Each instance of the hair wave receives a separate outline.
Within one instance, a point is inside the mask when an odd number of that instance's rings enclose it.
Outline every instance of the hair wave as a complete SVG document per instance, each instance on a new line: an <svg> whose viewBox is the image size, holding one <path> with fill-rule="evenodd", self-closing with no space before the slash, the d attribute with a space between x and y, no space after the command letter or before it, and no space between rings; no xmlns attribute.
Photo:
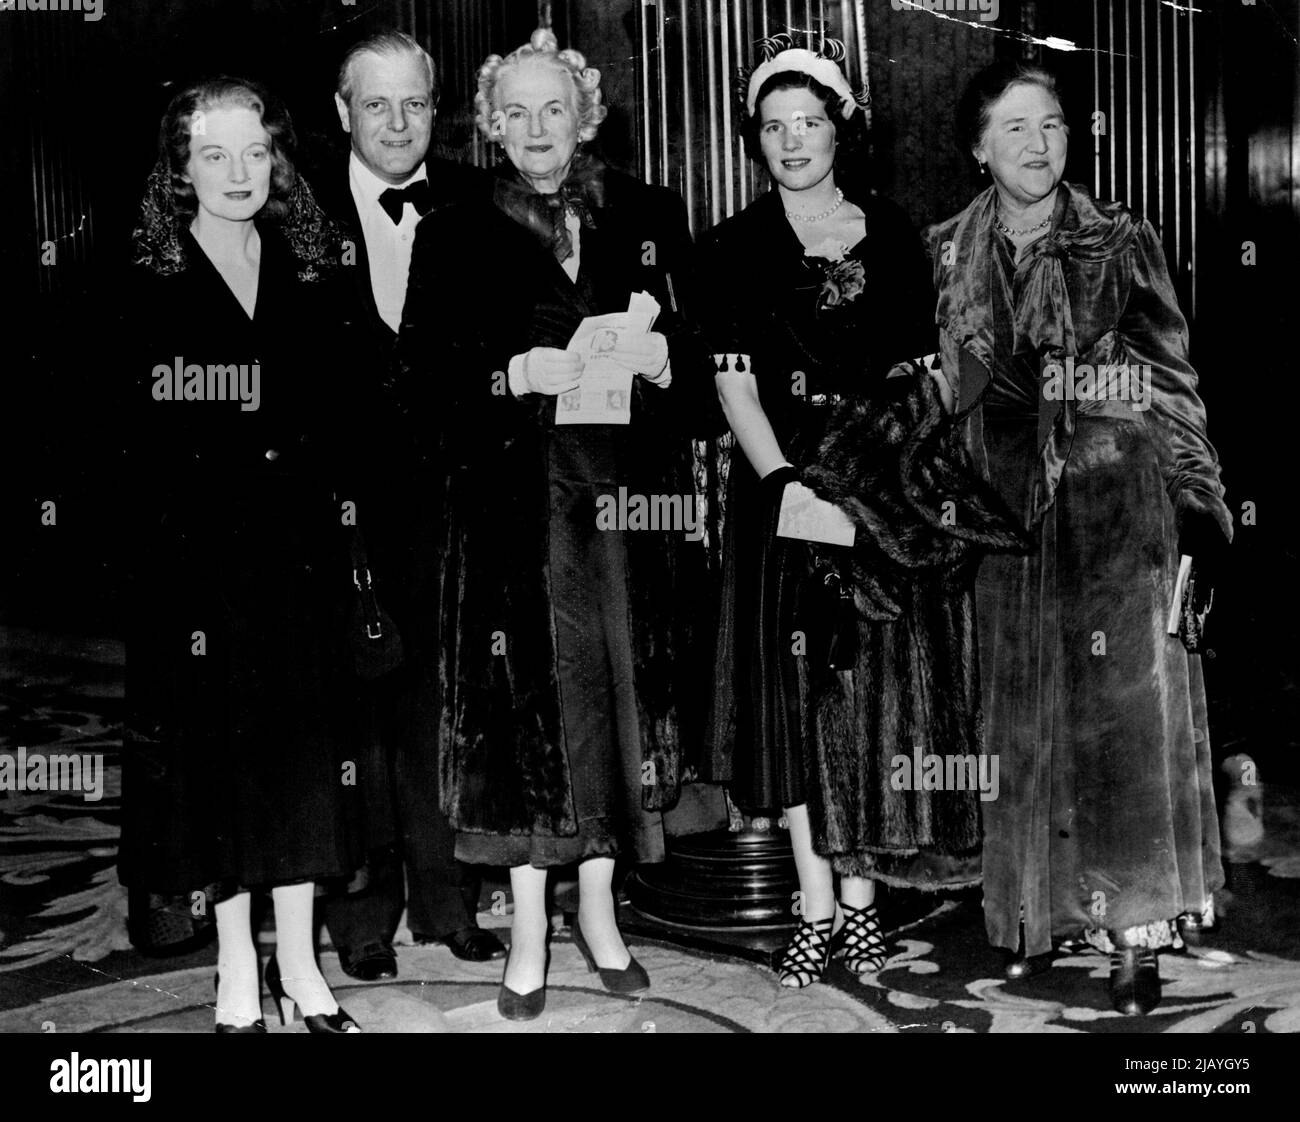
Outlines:
<svg viewBox="0 0 1300 1122"><path fill-rule="evenodd" d="M980 70L968 83L958 103L955 121L956 141L963 155L974 160L974 150L981 145L989 125L992 106L1012 87L1018 85L1037 85L1054 97L1064 113L1064 106L1055 75L1043 67L1018 60L1008 60L994 63Z"/></svg>
<svg viewBox="0 0 1300 1122"><path fill-rule="evenodd" d="M546 63L569 75L573 82L575 94L575 108L578 120L578 137L580 141L592 141L608 112L602 101L599 70L587 65L585 55L574 49L558 50L558 40L549 29L541 28L534 32L529 42L504 57L498 54L489 55L477 71L477 91L474 98L475 122L482 135L490 140L499 139L499 133L494 128L492 119L496 109L495 94L503 70L533 59Z"/></svg>
<svg viewBox="0 0 1300 1122"><path fill-rule="evenodd" d="M286 212L288 198L297 178L292 156L295 140L292 122L287 109L282 102L258 83L235 77L223 76L198 82L177 94L167 108L160 127L159 152L170 176L173 205L179 215L192 216L197 210L197 195L187 178L193 136L202 129L202 115L220 108L245 108L256 112L268 136L272 167L269 197L264 210L269 217L282 218Z"/></svg>
<svg viewBox="0 0 1300 1122"><path fill-rule="evenodd" d="M835 130L836 146L834 169L837 185L851 189L865 187L870 151L870 136L864 112L859 109L846 118L842 115L846 99L804 71L789 70L775 73L762 83L755 101L755 113L742 118L741 133L746 154L757 163L765 165L760 138L763 101L772 94L786 89L806 89L823 103L826 118Z"/></svg>

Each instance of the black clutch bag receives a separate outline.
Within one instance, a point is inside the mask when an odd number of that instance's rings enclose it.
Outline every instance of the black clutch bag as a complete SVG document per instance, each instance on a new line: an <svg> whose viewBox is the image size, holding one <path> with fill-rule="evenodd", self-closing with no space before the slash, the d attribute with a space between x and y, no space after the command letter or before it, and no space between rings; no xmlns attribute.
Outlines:
<svg viewBox="0 0 1300 1122"><path fill-rule="evenodd" d="M1205 628L1214 600L1214 585L1203 574L1199 574L1190 556L1182 555L1166 627L1167 633L1172 636L1176 634L1189 654L1209 654L1205 639Z"/></svg>
<svg viewBox="0 0 1300 1122"><path fill-rule="evenodd" d="M824 559L818 559L800 587L795 616L806 640L806 655L812 668L836 671L851 670L856 666L859 645L858 616L850 577L833 563Z"/></svg>
<svg viewBox="0 0 1300 1122"><path fill-rule="evenodd" d="M359 528L353 527L351 545L352 576L354 591L349 623L349 635L357 676L366 681L373 681L395 670L403 662L404 652L400 634L392 619L378 602L363 536Z"/></svg>
<svg viewBox="0 0 1300 1122"><path fill-rule="evenodd" d="M1192 654L1204 654L1208 650L1205 640L1205 629L1213 602L1213 587L1206 596L1203 591L1198 593L1196 571L1194 566L1184 587L1180 605L1180 615L1177 632L1186 650Z"/></svg>

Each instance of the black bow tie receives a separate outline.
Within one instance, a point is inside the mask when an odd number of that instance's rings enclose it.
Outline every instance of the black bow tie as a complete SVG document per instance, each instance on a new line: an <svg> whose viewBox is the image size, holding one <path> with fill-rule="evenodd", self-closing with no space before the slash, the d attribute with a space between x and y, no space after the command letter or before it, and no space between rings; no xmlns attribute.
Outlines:
<svg viewBox="0 0 1300 1122"><path fill-rule="evenodd" d="M401 224L404 204L410 202L421 217L431 208L433 202L431 189L427 180L419 180L401 189L389 188L383 191L377 200L396 226Z"/></svg>

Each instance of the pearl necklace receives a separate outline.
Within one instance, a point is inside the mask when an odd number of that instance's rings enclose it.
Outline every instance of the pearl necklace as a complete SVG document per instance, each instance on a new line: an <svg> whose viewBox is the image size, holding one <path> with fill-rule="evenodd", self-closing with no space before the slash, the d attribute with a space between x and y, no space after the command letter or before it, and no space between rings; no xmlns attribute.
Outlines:
<svg viewBox="0 0 1300 1122"><path fill-rule="evenodd" d="M843 205L845 198L842 189L837 187L835 192L836 200L834 204L826 210L818 214L812 215L803 215L786 210L787 217L797 221L811 223L823 220L833 214Z"/></svg>
<svg viewBox="0 0 1300 1122"><path fill-rule="evenodd" d="M1002 233L1009 237L1023 237L1047 228L1050 224L1052 215L1033 227L1020 230L1013 229L999 218L995 216L995 227Z"/></svg>

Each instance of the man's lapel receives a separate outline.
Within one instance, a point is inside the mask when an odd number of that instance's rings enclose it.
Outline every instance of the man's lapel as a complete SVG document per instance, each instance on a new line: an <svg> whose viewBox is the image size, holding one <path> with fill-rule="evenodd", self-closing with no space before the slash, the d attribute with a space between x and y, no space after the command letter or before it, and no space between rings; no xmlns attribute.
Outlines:
<svg viewBox="0 0 1300 1122"><path fill-rule="evenodd" d="M344 162L337 183L342 189L338 205L338 213L347 226L349 238L354 247L351 268L353 272L353 285L356 300L364 315L371 330L386 339L395 339L396 335L385 321L380 317L372 288L368 255L362 224L351 187L349 156Z"/></svg>

